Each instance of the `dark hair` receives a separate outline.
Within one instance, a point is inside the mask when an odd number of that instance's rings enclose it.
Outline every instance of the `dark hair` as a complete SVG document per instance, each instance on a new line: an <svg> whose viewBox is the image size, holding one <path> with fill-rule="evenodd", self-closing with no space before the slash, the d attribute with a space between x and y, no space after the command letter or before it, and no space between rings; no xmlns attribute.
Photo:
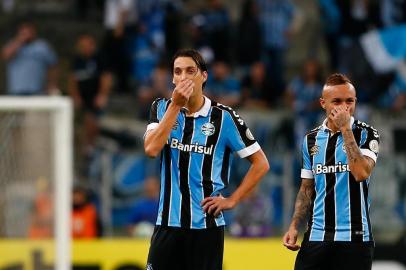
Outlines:
<svg viewBox="0 0 406 270"><path fill-rule="evenodd" d="M199 69L203 72L204 71L208 71L206 63L202 56L197 50L193 49L179 49L175 54L172 59L171 65L172 67L172 74L174 71L173 69L175 60L180 57L189 57L193 59L193 60L196 64L198 68ZM204 88L206 84L206 82L204 82L202 86Z"/></svg>
<svg viewBox="0 0 406 270"><path fill-rule="evenodd" d="M340 73L335 73L331 75L326 79L325 85L327 86L331 86L342 85L348 83L352 85L352 83L348 77Z"/></svg>

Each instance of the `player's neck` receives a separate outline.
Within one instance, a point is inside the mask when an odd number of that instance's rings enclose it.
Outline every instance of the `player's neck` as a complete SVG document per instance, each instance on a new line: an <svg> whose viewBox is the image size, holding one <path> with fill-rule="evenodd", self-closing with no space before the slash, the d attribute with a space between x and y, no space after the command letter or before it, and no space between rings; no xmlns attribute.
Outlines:
<svg viewBox="0 0 406 270"><path fill-rule="evenodd" d="M328 120L326 126L331 130L333 134L339 131L339 128L335 125L329 121Z"/></svg>
<svg viewBox="0 0 406 270"><path fill-rule="evenodd" d="M204 106L205 100L203 95L199 95L191 97L186 105L187 113L187 115L191 115L198 111Z"/></svg>

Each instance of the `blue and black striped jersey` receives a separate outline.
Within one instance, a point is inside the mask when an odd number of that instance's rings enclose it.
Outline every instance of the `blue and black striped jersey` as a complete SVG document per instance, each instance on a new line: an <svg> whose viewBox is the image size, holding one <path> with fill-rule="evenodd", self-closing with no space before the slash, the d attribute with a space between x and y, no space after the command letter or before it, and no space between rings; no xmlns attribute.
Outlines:
<svg viewBox="0 0 406 270"><path fill-rule="evenodd" d="M308 133L304 139L302 151L302 165L301 178L314 179L315 183L315 196L307 230L305 237L312 241L340 241L363 242L373 241L369 212L370 206L370 198L368 192L370 182L369 178L361 182L356 181L350 170L341 132L332 133L326 125L326 119L322 125ZM379 135L376 129L351 117L353 134L362 154L371 158L376 162L379 150Z"/></svg>
<svg viewBox="0 0 406 270"><path fill-rule="evenodd" d="M168 140L161 153L161 187L157 221L157 225L197 229L201 229L225 225L223 214L216 218L203 212L201 201L206 197L219 195L228 186L232 156L235 151L242 159L258 151L260 147L245 123L238 114L229 107L215 102L205 97L205 102L202 108L192 116L186 116L185 110L181 110L169 136ZM171 101L170 99L158 99L152 104L150 118L147 131L155 128L163 117Z"/></svg>

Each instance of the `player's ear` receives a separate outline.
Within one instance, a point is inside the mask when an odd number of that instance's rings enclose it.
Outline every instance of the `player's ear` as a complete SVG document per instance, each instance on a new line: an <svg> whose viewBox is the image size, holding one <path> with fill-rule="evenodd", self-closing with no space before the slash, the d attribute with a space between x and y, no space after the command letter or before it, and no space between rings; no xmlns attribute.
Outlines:
<svg viewBox="0 0 406 270"><path fill-rule="evenodd" d="M207 71L203 71L202 73L203 79L203 83L207 81L208 76L208 72Z"/></svg>
<svg viewBox="0 0 406 270"><path fill-rule="evenodd" d="M325 100L322 98L319 99L321 107L324 109L325 109Z"/></svg>

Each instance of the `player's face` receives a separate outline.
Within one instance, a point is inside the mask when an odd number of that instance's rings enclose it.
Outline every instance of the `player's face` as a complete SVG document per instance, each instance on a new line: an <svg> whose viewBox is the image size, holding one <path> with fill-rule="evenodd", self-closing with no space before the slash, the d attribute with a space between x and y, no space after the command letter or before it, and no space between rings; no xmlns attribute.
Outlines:
<svg viewBox="0 0 406 270"><path fill-rule="evenodd" d="M356 102L356 93L354 88L351 84L347 84L331 86L325 86L322 93L322 98L320 98L320 103L322 107L326 111L326 115L330 115L331 112L334 108L342 106L349 111L350 115L354 114Z"/></svg>
<svg viewBox="0 0 406 270"><path fill-rule="evenodd" d="M176 85L181 82L185 80L190 80L194 81L195 87L194 93L192 95L199 89L201 91L203 83L207 80L207 71L201 71L193 59L189 57L179 57L174 61L173 74L173 83Z"/></svg>

